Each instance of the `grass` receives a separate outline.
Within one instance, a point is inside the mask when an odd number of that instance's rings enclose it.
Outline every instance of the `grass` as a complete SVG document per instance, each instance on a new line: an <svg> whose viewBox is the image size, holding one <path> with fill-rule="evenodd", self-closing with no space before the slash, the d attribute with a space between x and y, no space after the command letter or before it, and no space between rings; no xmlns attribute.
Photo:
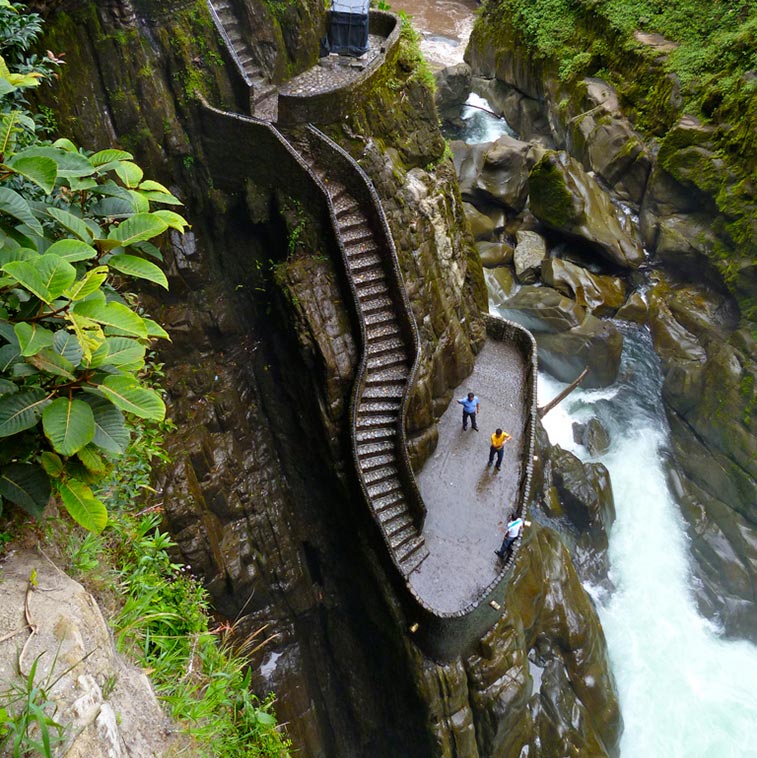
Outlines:
<svg viewBox="0 0 757 758"><path fill-rule="evenodd" d="M154 461L165 460L162 441L170 425L139 422L134 426L131 446L99 494L108 507L110 521L101 535L85 532L68 520L50 518L40 527L36 520L22 524L16 513L11 521L0 525L1 534L36 540L95 595L111 620L118 649L137 661L149 674L154 690L191 743L191 754L219 758L286 758L291 744L275 719L273 694L260 701L251 690L250 656L265 643L261 633L239 640L233 625L217 625L211 617L208 593L186 567L170 558L174 543L161 529L160 505L149 482ZM0 690L0 746L15 746L13 756L48 755L47 749L62 737L66 725L55 720L54 705L46 695L51 684L36 681L36 663L28 676Z"/></svg>

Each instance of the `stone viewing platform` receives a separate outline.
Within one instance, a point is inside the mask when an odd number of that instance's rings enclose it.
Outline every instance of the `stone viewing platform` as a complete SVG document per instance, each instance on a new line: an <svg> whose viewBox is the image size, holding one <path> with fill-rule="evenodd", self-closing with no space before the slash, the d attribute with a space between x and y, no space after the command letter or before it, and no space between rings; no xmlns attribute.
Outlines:
<svg viewBox="0 0 757 758"><path fill-rule="evenodd" d="M464 609L494 581L502 569L502 563L493 553L501 544L509 512L518 508L519 484L523 474L527 403L525 390L527 369L526 358L513 343L488 339L476 359L474 371L455 391L451 403L439 421L439 440L435 451L417 476L421 495L427 507L427 515L422 532L430 555L409 578L412 588L428 605L441 612L450 613ZM462 432L462 406L455 401L471 391L480 398L479 433L471 429ZM513 437L506 443L501 472L486 466L492 434L498 426Z"/></svg>
<svg viewBox="0 0 757 758"><path fill-rule="evenodd" d="M386 41L386 37L374 34L369 34L369 51L359 57L331 54L320 59L316 65L285 83L279 90L284 96L306 97L338 90L348 86L365 73L379 67L383 63Z"/></svg>

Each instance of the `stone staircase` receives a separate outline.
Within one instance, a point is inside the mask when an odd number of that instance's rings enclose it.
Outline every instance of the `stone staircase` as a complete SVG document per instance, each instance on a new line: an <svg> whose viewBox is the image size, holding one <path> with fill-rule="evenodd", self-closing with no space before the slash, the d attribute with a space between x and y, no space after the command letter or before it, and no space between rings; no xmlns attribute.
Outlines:
<svg viewBox="0 0 757 758"><path fill-rule="evenodd" d="M357 472L362 481L376 520L403 574L407 577L428 555L428 549L411 513L400 473L397 448L404 443L404 435L400 435L401 407L414 358L412 347L403 336L397 313L397 302L390 290L385 268L388 251L381 251L381 243L373 233L369 218L360 206L360 202L344 185L330 175L328 167L319 162L309 149L306 141L297 140L295 145L328 194L335 213L337 234L344 249L349 276L353 284L360 317L365 327L365 363L362 387L354 405L354 435Z"/></svg>
<svg viewBox="0 0 757 758"><path fill-rule="evenodd" d="M245 39L244 33L231 4L230 0L207 0L215 24L235 61L238 69L249 89L250 114L267 121L277 121L278 89L254 62L252 52Z"/></svg>

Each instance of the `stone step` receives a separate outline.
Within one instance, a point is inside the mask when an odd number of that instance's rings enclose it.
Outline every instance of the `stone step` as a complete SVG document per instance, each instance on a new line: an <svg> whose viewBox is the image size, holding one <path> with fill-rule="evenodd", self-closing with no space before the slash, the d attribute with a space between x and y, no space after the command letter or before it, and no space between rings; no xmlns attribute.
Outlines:
<svg viewBox="0 0 757 758"><path fill-rule="evenodd" d="M373 356L378 356L390 352L401 353L402 359L406 360L405 342L401 337L390 335L386 335L378 338L371 339L368 344L368 353Z"/></svg>
<svg viewBox="0 0 757 758"><path fill-rule="evenodd" d="M353 256L348 255L350 271L354 275L362 271L367 268L382 266L382 258L375 248L358 253Z"/></svg>
<svg viewBox="0 0 757 758"><path fill-rule="evenodd" d="M406 345L404 339L400 331L399 326L396 322L387 322L377 325L366 325L366 336L369 341L373 341L391 338L400 340L402 346Z"/></svg>
<svg viewBox="0 0 757 758"><path fill-rule="evenodd" d="M339 217L338 222L340 231L342 230L346 231L358 228L363 228L367 227L368 223L367 217L363 213L359 211L358 207L356 206L354 211L348 212Z"/></svg>
<svg viewBox="0 0 757 758"><path fill-rule="evenodd" d="M429 551L424 540L421 536L407 551L399 562L402 569L406 577L416 570L429 555Z"/></svg>
<svg viewBox="0 0 757 758"><path fill-rule="evenodd" d="M373 428L357 429L355 433L355 438L358 443L365 442L378 442L384 440L393 440L396 434L396 428L381 427L377 428Z"/></svg>
<svg viewBox="0 0 757 758"><path fill-rule="evenodd" d="M389 497L385 498L378 498L373 501L374 509L380 520L389 520L407 512L407 506L403 495L399 499L395 498L393 499Z"/></svg>
<svg viewBox="0 0 757 758"><path fill-rule="evenodd" d="M372 241L374 236L372 231L364 226L356 226L345 230L340 227L339 232L346 249L353 247L359 242Z"/></svg>
<svg viewBox="0 0 757 758"><path fill-rule="evenodd" d="M363 399L358 408L358 414L362 415L375 414L396 414L399 410L401 404L399 399L392 401L385 401L367 400Z"/></svg>
<svg viewBox="0 0 757 758"><path fill-rule="evenodd" d="M393 529L391 535L387 534L391 545L395 552L401 552L404 546L418 538L418 532L411 520L410 523L403 525L401 528Z"/></svg>
<svg viewBox="0 0 757 758"><path fill-rule="evenodd" d="M371 414L366 414L364 415L359 415L356 422L356 429L375 429L381 427L385 427L390 428L397 424L397 414L388 415L386 414L379 415Z"/></svg>
<svg viewBox="0 0 757 758"><path fill-rule="evenodd" d="M366 327L375 328L386 326L392 326L396 325L399 329L399 323L395 313L388 307L378 309L365 311L363 315Z"/></svg>
<svg viewBox="0 0 757 758"><path fill-rule="evenodd" d="M395 318L394 305L390 297L385 293L379 293L373 296L365 294L360 303L364 318L368 319L369 313L376 321L385 320L378 317L383 315L387 318Z"/></svg>
<svg viewBox="0 0 757 758"><path fill-rule="evenodd" d="M382 266L375 266L367 268L352 276L352 280L359 294L361 289L376 283L382 282L386 290L386 280L384 271Z"/></svg>
<svg viewBox="0 0 757 758"><path fill-rule="evenodd" d="M401 482L396 476L392 478L375 482L366 483L366 489L372 500L388 496L394 493L399 493L404 498L403 488Z"/></svg>
<svg viewBox="0 0 757 758"><path fill-rule="evenodd" d="M367 470L363 469L363 479L366 485L376 483L382 480L393 480L397 481L397 470L396 466L393 465L389 466L377 467Z"/></svg>
<svg viewBox="0 0 757 758"><path fill-rule="evenodd" d="M375 468L391 465L396 468L396 457L394 453L394 445L392 444L389 452L384 452L380 454L376 454L370 456L360 451L358 454L361 470L365 473Z"/></svg>
<svg viewBox="0 0 757 758"><path fill-rule="evenodd" d="M375 399L384 399L401 400L404 392L404 377L394 381L386 381L379 384L364 387L362 395L362 400Z"/></svg>
<svg viewBox="0 0 757 758"><path fill-rule="evenodd" d="M404 351L394 349L389 352L376 354L368 353L367 368L368 372L380 371L384 369L389 369L393 367L402 367L407 373L407 357Z"/></svg>
<svg viewBox="0 0 757 758"><path fill-rule="evenodd" d="M388 290L385 279L381 281L377 281L362 283L361 287L358 290L358 294L361 304L361 308L364 300L370 300L377 296L388 297Z"/></svg>
<svg viewBox="0 0 757 758"><path fill-rule="evenodd" d="M382 525L387 536L393 544L395 536L399 534L403 529L410 528L413 532L417 533L411 517L407 511L402 511L392 518L384 520L382 517ZM381 514L383 516L386 511Z"/></svg>
<svg viewBox="0 0 757 758"><path fill-rule="evenodd" d="M403 386L407 379L408 373L408 368L404 365L400 365L389 368L377 369L370 368L366 375L365 383L366 387L378 385L382 386L401 382Z"/></svg>
<svg viewBox="0 0 757 758"><path fill-rule="evenodd" d="M369 467L374 465L373 461L388 455L393 459L396 459L395 442L393 439L373 442L371 441L359 443L355 446L360 467Z"/></svg>

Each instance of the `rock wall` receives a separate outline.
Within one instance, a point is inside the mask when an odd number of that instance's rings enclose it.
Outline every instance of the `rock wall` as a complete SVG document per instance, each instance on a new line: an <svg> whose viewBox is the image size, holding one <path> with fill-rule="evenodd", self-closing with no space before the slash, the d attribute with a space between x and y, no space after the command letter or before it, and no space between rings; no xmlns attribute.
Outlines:
<svg viewBox="0 0 757 758"><path fill-rule="evenodd" d="M555 61L535 58L517 29L492 3L485 6L472 35L467 57L472 68L473 88L490 98L524 139L534 141L532 163L542 156L530 175L530 209L537 217L537 227L526 214L523 227L575 236L586 198L595 185L633 218L646 253L640 274L626 276L629 296L617 316L648 324L664 371L663 393L676 455L669 475L688 521L701 609L720 620L728 634L754 638L757 618L754 594L757 522L757 421L754 414L757 347L754 340L756 249L754 198L743 178L748 165L737 165L717 148L715 137L726 125L707 126L683 112L672 81L658 65L666 50L648 39L650 49L616 62L622 87L619 92L600 79L560 80ZM555 272L541 264L541 279L579 301L594 284L585 278L570 285L563 272L557 285ZM589 17L575 34L585 36L585 50L599 32ZM538 344L552 351L568 332L566 323L561 332ZM570 183L581 165L593 178L582 178L579 189ZM549 368L559 376L564 364L557 361ZM583 242L596 242L596 236L582 231ZM481 190L475 179L468 182L472 192ZM559 151L544 155L544 144Z"/></svg>
<svg viewBox="0 0 757 758"><path fill-rule="evenodd" d="M47 47L72 51L56 101L62 131L92 148L114 143L132 149L140 162L184 200L193 231L164 250L171 293L142 292L145 306L171 333L172 343L160 347L170 414L178 428L169 441L172 462L159 478L166 520L184 558L207 583L219 614L237 621L240 637L263 627L271 641L255 656L255 688L278 693L277 712L302 753L311 757L486 755L515 756L528 741L536 755L536 723L547 744L588 744L597 756L616 753L619 720L600 626L559 544L547 531L534 538L533 572L549 565L556 588L548 597L529 576L512 588L513 602L530 610L524 623L507 613L469 660L458 662L440 691L429 684L429 672L442 671L415 647L387 576L386 560L350 479L344 420L356 361L355 339L331 237L317 209L304 206L282 186L271 193L249 181L244 192L228 195L212 185L198 139L195 88L215 105L232 108L239 100L204 3L174 3L167 14L156 3L113 4L63 4L49 15ZM480 263L465 223L454 170L438 128L431 95L418 76L412 50L403 47L388 87L379 88L344 121L324 128L364 166L383 199L423 344L423 363L407 429L419 460L435 445L434 419L447 406L451 391L469 371L485 331L478 315L486 302ZM314 54L317 37L302 26L304 18L319 18L315 1L289 19L280 19L274 58L292 68ZM508 703L538 698L524 671L526 656L543 642L549 674L538 691L576 707L547 718L535 700L523 725ZM442 712L458 725L457 711L476 723L477 742L451 753L457 727L443 725ZM248 17L266 18L267 5L246 0ZM296 60L285 40L304 39ZM496 670L501 684L487 692L487 678ZM512 658L518 659L517 673L508 673Z"/></svg>

